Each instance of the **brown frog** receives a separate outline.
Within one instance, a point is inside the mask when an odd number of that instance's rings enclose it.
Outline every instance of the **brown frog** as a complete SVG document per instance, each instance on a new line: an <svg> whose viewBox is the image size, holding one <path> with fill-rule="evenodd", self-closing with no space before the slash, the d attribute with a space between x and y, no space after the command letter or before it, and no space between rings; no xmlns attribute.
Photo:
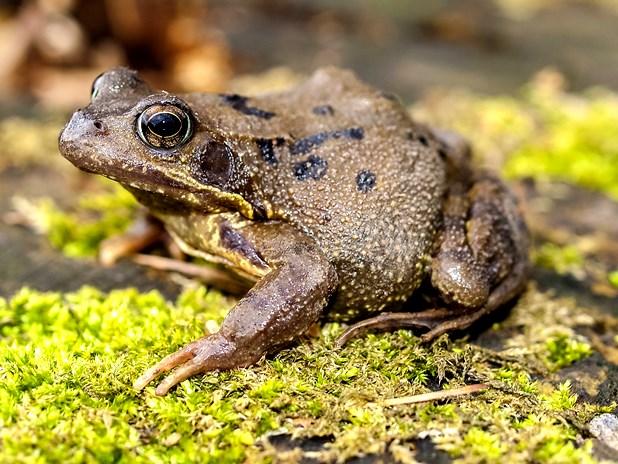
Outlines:
<svg viewBox="0 0 618 464"><path fill-rule="evenodd" d="M341 337L339 344L368 329L425 328L424 341L449 331L464 328L517 295L526 284L528 233L513 197L499 179L470 167L468 146L456 135L430 129L411 120L404 107L396 99L358 80L351 72L334 68L321 69L290 91L252 98L234 94L172 94L151 89L134 71L122 68L108 71L95 79L90 105L75 112L60 136L60 152L80 169L110 177L132 192L163 224L184 252L224 265L256 283L226 317L218 333L209 334L163 359L134 383L140 390L162 373L175 369L157 386L156 394L165 395L171 387L196 373L251 365L267 353L299 337L326 312L337 319L355 322Z"/></svg>

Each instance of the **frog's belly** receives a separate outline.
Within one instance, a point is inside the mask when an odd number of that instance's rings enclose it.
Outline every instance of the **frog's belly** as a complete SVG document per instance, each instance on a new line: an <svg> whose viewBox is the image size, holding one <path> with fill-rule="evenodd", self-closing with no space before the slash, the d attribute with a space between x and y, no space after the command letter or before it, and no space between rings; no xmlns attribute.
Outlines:
<svg viewBox="0 0 618 464"><path fill-rule="evenodd" d="M362 262L348 263L336 266L340 284L329 308L329 315L336 320L352 319L364 314L368 314L396 308L405 302L419 286L425 274L427 260L422 259L417 267L410 268L406 267L394 268L382 268L378 265L366 265Z"/></svg>

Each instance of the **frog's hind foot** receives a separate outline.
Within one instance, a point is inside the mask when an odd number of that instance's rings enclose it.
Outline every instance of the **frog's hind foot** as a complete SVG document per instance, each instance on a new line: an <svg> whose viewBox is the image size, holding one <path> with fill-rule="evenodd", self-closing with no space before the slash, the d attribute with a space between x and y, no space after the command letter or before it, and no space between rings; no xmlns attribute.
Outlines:
<svg viewBox="0 0 618 464"><path fill-rule="evenodd" d="M336 348L341 348L349 341L373 330L382 331L390 331L405 328L424 328L429 330L420 336L422 342L430 342L442 334L456 330L461 330L467 328L483 316L494 309L487 306L473 312L465 314L455 314L452 310L442 309L432 309L420 312L400 312L384 313L372 318L360 321L349 327L335 342Z"/></svg>
<svg viewBox="0 0 618 464"><path fill-rule="evenodd" d="M526 284L525 276L527 271L527 263L523 261L515 265L510 275L491 292L485 304L478 308L467 308L465 312L444 308L437 308L416 312L392 312L382 313L375 317L363 320L349 327L334 343L337 348L343 347L348 341L361 335L371 330L391 331L403 328L425 328L430 330L421 335L421 340L428 343L443 334L452 331L465 329L506 302L511 300L525 288Z"/></svg>
<svg viewBox="0 0 618 464"><path fill-rule="evenodd" d="M447 332L455 330L462 330L469 327L482 317L492 312L502 305L514 298L526 288L527 283L526 278L528 270L528 264L526 260L520 260L511 270L511 272L497 287L492 290L484 305L475 309L468 309L468 312L462 313L452 313L452 318L443 320L429 331L420 337L425 342L430 341Z"/></svg>
<svg viewBox="0 0 618 464"><path fill-rule="evenodd" d="M390 331L405 328L421 328L430 329L430 333L439 328L445 324L445 320L452 312L444 308L436 308L418 312L390 312L382 313L374 317L360 321L352 325L336 340L335 344L336 348L341 348L349 341L373 330L384 331Z"/></svg>

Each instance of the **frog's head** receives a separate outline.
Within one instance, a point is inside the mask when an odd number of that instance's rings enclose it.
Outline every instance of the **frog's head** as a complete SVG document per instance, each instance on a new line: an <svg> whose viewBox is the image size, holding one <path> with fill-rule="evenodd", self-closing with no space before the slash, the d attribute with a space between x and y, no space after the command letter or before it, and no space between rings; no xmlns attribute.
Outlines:
<svg viewBox="0 0 618 464"><path fill-rule="evenodd" d="M61 154L82 170L103 175L117 181L130 190L149 207L181 207L209 212L231 210L238 211L247 217L252 218L255 210L245 199L247 177L232 151L214 131L204 126L186 101L177 96L151 89L136 72L125 68L117 68L104 73L95 79L92 88L91 102L87 107L77 110L60 134L59 145Z"/></svg>

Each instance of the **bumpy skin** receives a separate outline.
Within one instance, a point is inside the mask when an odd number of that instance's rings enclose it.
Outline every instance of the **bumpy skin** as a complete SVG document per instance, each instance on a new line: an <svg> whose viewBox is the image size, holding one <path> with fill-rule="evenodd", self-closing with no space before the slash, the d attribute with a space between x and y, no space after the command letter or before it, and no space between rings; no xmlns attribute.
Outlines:
<svg viewBox="0 0 618 464"><path fill-rule="evenodd" d="M60 152L79 168L115 179L128 189L161 220L184 251L220 263L257 282L227 317L220 331L183 348L146 372L135 384L141 389L161 372L179 367L156 388L159 395L194 373L249 365L274 348L299 336L328 309L331 316L350 319L373 312L379 315L351 327L344 340L366 329L417 326L430 328L427 340L447 330L463 328L517 294L526 282L527 231L510 193L497 178L470 170L467 145L456 136L431 130L412 121L397 100L365 84L348 71L330 68L317 71L310 79L288 92L253 98L234 95L195 94L176 96L151 90L133 70L113 69L95 80L91 105L75 113L60 136ZM167 107L187 115L187 137L163 144L152 134L144 138L139 116L155 108L165 112ZM385 313L384 309L406 309L404 302L421 291L434 308L412 313Z"/></svg>

